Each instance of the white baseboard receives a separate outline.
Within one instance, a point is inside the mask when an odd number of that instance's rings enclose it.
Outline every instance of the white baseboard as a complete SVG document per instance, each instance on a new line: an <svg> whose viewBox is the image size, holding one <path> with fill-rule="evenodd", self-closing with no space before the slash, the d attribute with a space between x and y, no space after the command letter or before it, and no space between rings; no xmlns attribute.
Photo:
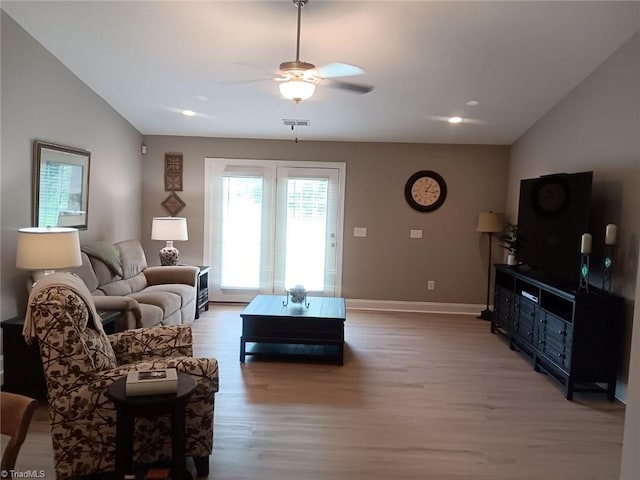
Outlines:
<svg viewBox="0 0 640 480"><path fill-rule="evenodd" d="M479 315L481 311L485 309L486 305L447 303L401 301L379 300L351 299L346 299L346 309L359 310L391 311L404 312L441 313L451 314L470 315Z"/></svg>

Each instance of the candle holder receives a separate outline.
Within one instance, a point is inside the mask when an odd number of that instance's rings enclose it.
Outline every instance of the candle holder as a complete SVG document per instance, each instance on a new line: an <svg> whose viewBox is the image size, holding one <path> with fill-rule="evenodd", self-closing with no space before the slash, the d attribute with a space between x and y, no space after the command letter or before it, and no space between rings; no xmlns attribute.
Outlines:
<svg viewBox="0 0 640 480"><path fill-rule="evenodd" d="M590 255L583 253L581 258L580 279L579 286L579 290L583 290L589 293L589 281L590 265L589 267L590 261Z"/></svg>
<svg viewBox="0 0 640 480"><path fill-rule="evenodd" d="M612 285L613 266L614 266L613 258L614 250L615 245L605 245L605 252L603 266L604 266L602 278L602 290L608 293L611 293Z"/></svg>

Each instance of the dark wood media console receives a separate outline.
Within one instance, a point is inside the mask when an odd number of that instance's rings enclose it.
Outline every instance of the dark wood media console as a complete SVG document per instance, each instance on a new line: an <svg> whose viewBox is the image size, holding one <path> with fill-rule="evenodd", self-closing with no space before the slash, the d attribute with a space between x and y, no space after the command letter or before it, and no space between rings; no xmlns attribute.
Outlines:
<svg viewBox="0 0 640 480"><path fill-rule="evenodd" d="M621 332L624 308L623 298L590 287L590 293L556 283L522 266L514 267L496 264L494 311L491 326L491 333L501 332L505 334L512 350L518 349L532 359L534 370L545 372L564 386L565 399L572 400L574 392L591 391L607 393L609 400L615 400L616 371L621 349Z"/></svg>

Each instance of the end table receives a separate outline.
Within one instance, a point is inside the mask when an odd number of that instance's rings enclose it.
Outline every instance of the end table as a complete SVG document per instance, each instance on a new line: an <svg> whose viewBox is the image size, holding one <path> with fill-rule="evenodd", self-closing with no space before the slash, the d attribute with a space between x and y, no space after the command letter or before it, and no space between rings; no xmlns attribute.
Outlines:
<svg viewBox="0 0 640 480"><path fill-rule="evenodd" d="M196 308L195 319L198 319L200 315L200 311L203 310L208 311L209 309L208 287L210 267L208 266L198 266L199 270L197 282L197 300Z"/></svg>
<svg viewBox="0 0 640 480"><path fill-rule="evenodd" d="M3 351L4 357L4 383L1 390L18 394L22 394L40 400L47 398L47 389L45 376L37 340L28 345L22 335L24 324L24 317L16 317L1 322ZM109 334L114 332L116 320L121 316L121 311L99 311L105 332Z"/></svg>
<svg viewBox="0 0 640 480"><path fill-rule="evenodd" d="M169 413L171 417L172 465L171 480L182 480L186 478L185 429L185 405L195 390L197 382L189 375L178 372L178 388L176 393L138 396L126 396L126 376L120 378L108 387L107 396L114 402L117 414L116 427L116 453L115 462L116 478L124 479L126 475L132 472L134 424L135 417L146 417L151 418Z"/></svg>

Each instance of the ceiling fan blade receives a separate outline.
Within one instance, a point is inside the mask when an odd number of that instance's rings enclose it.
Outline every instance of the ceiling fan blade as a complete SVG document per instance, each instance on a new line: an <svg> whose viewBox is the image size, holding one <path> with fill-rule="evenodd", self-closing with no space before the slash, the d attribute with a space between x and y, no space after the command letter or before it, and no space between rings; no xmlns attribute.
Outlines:
<svg viewBox="0 0 640 480"><path fill-rule="evenodd" d="M241 69L249 68L254 70L258 70L260 73L252 72L252 78L249 78L237 80L221 80L214 82L218 85L224 87L231 86L249 84L272 80L277 73L273 71L273 69L264 64L258 62L242 61L238 61L231 64L234 67L242 67ZM232 68L227 72L228 76L235 77L238 72Z"/></svg>
<svg viewBox="0 0 640 480"><path fill-rule="evenodd" d="M373 91L374 87L369 85L356 84L333 79L329 79L324 84L329 87L336 88L349 91L354 93L365 94Z"/></svg>
<svg viewBox="0 0 640 480"><path fill-rule="evenodd" d="M266 77L264 78L257 78L242 80L215 81L215 83L221 87L225 87L241 85L257 83L267 81L273 80L273 77Z"/></svg>
<svg viewBox="0 0 640 480"><path fill-rule="evenodd" d="M244 60L242 61L237 61L232 63L232 65L237 66L249 68L261 71L267 73L273 73L273 69L268 65L261 62L249 61Z"/></svg>
<svg viewBox="0 0 640 480"><path fill-rule="evenodd" d="M363 69L357 66L349 64L341 63L332 63L316 68L315 70L317 73L318 77L325 78L331 78L352 76L361 75L365 73Z"/></svg>

